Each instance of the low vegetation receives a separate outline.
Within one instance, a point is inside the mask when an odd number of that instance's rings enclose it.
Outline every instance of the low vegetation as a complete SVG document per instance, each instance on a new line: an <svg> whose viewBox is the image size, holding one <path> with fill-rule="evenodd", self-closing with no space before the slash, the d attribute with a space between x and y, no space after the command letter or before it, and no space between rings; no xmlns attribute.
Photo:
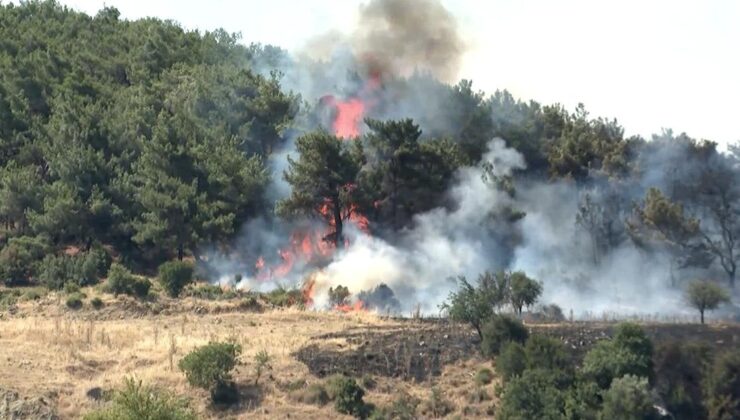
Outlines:
<svg viewBox="0 0 740 420"><path fill-rule="evenodd" d="M165 391L144 384L132 378L127 378L122 389L114 392L112 400L103 408L86 414L83 420L196 420L197 418L189 408L187 402L180 398L176 397Z"/></svg>

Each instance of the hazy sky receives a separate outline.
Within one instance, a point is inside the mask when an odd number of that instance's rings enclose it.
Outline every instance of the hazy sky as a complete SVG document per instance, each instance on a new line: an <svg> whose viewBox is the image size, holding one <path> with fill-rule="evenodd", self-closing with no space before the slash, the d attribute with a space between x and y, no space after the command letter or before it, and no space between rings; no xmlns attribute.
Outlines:
<svg viewBox="0 0 740 420"><path fill-rule="evenodd" d="M477 87L488 92L505 88L521 99L534 99L542 103L560 102L572 109L579 102L584 102L592 114L618 118L629 134L649 135L667 126L695 137L712 139L722 143L740 141L740 105L740 1L728 0L683 1L679 0L604 1L582 0L441 0L457 16L462 30L470 46L460 77L472 79ZM63 4L93 14L105 4L118 8L127 19L151 16L176 20L189 29L209 30L221 27L230 32L242 32L244 43L257 42L274 44L293 51L298 50L311 37L330 30L349 31L353 26L361 0L215 0L205 1L161 0L61 0Z"/></svg>

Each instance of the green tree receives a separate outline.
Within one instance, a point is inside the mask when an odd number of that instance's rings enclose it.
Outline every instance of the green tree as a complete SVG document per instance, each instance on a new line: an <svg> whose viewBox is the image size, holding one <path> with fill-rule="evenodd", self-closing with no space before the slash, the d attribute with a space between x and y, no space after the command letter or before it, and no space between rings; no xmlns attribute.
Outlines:
<svg viewBox="0 0 740 420"><path fill-rule="evenodd" d="M640 327L634 324L624 323L618 326L612 339L599 341L584 357L581 372L586 379L593 381L602 389L608 389L614 379L630 374L640 377L651 378L653 374L652 370L653 366L652 359L653 350L651 341Z"/></svg>
<svg viewBox="0 0 740 420"><path fill-rule="evenodd" d="M719 355L714 361L706 375L704 383L704 395L706 405L710 419L727 420L740 418L740 353L736 350L732 350Z"/></svg>
<svg viewBox="0 0 740 420"><path fill-rule="evenodd" d="M686 298L691 306L698 310L700 314L700 320L703 325L705 311L717 309L721 304L730 302L730 297L728 293L718 285L708 281L695 281L688 285L686 292Z"/></svg>
<svg viewBox="0 0 740 420"><path fill-rule="evenodd" d="M604 393L603 400L603 408L600 414L600 419L609 420L655 419L659 418L657 411L654 407L649 388L647 378L642 378L632 375L626 375L622 377L615 379L608 390Z"/></svg>
<svg viewBox="0 0 740 420"><path fill-rule="evenodd" d="M212 342L204 346L197 348L181 359L178 365L180 369L184 372L187 380L190 385L202 388L211 391L212 397L217 396L228 384L231 379L231 372L237 364L239 356L241 353L241 346L233 343L222 343Z"/></svg>
<svg viewBox="0 0 740 420"><path fill-rule="evenodd" d="M518 315L521 315L523 306L529 307L535 303L542 292L542 286L537 281L526 276L524 272L519 271L510 274L509 283L509 297L510 303Z"/></svg>
<svg viewBox="0 0 740 420"><path fill-rule="evenodd" d="M354 196L356 176L359 170L359 162L349 146L353 143L346 142L324 131L317 131L299 137L296 141L296 148L299 154L298 160L288 157L289 167L283 177L292 187L291 195L278 203L278 213L287 216L304 216L322 219L333 231L324 238L337 246L342 242L344 221L348 219L356 209Z"/></svg>
<svg viewBox="0 0 740 420"><path fill-rule="evenodd" d="M570 385L569 379L560 372L540 369L525 370L520 377L515 377L508 382L504 388L500 406L497 412L497 417L504 420L513 419L532 419L555 420L565 419L566 390Z"/></svg>

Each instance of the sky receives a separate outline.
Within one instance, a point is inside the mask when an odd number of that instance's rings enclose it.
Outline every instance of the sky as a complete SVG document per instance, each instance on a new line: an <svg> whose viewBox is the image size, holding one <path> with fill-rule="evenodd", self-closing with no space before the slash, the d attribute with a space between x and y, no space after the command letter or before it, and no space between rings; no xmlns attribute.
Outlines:
<svg viewBox="0 0 740 420"><path fill-rule="evenodd" d="M573 0L440 0L456 17L468 46L459 78L472 79L475 87L489 93L504 88L522 100L533 99L543 104L560 103L571 109L583 102L593 116L616 117L629 134L639 134L648 137L664 128L715 141L723 145L740 141L740 105L740 1L730 0L685 1L681 0L631 0L609 1ZM117 7L125 18L133 19L150 16L175 20L188 29L211 30L218 28L241 33L245 43L257 42L276 45L293 52L298 51L312 38L332 30L350 32L355 23L360 5L368 0L221 0L199 1L169 0L60 0L64 4L93 15L105 5Z"/></svg>

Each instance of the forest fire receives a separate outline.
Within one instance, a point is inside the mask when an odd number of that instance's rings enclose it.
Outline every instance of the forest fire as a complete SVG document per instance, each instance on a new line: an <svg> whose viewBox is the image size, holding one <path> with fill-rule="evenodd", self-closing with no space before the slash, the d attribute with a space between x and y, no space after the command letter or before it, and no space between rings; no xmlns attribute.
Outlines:
<svg viewBox="0 0 740 420"><path fill-rule="evenodd" d="M281 261L276 265L270 266L266 264L263 256L259 256L254 265L258 281L268 281L283 278L292 272L296 264L310 264L323 260L332 255L336 248L333 239L337 230L332 214L332 205L328 200L316 210L329 223L325 229L317 228L308 228L296 229L291 233L289 244L277 251ZM371 107L373 102L364 98L369 98L373 92L380 87L380 78L373 73L357 95L352 96L345 100L339 100L333 95L325 95L319 103L333 111L331 124L334 134L338 137L344 139L358 138L361 133L360 126L367 110ZM359 210L357 204L351 204L348 208L344 209L341 216L343 221L348 221L356 226L360 231L369 234L369 220ZM338 309L344 312L363 309L361 305L357 307L348 307ZM348 184L343 187L349 192L355 188L355 184ZM344 238L344 246L349 248L349 240ZM309 295L305 302L314 302Z"/></svg>

